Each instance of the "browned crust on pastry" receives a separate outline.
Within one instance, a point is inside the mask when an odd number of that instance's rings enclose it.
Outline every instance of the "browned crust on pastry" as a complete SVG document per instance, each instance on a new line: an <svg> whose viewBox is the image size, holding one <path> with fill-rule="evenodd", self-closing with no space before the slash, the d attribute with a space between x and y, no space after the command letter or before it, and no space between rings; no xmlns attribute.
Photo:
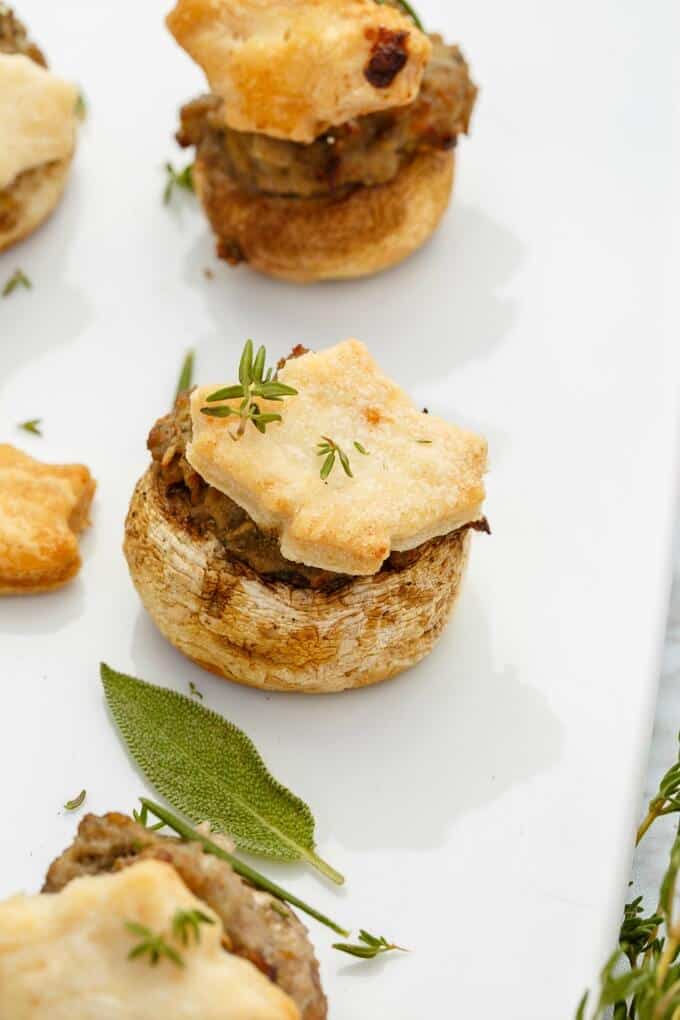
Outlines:
<svg viewBox="0 0 680 1020"><path fill-rule="evenodd" d="M199 155L194 166L194 182L217 239L218 254L234 263L245 260L254 268L269 275L297 282L358 277L379 272L400 262L420 247L435 230L448 204L453 184L454 153L426 149L420 151L387 183L371 187L360 187L342 196L303 199L245 192L224 174L212 174Z"/></svg>
<svg viewBox="0 0 680 1020"><path fill-rule="evenodd" d="M0 191L0 252L22 240L38 228L50 215L59 203L67 182L72 157L63 159L51 162L22 173L4 193Z"/></svg>
<svg viewBox="0 0 680 1020"><path fill-rule="evenodd" d="M468 554L469 531L459 531L425 544L406 568L354 579L333 592L294 588L282 582L267 582L250 568L227 557L214 535L193 533L172 515L151 468L140 480L133 495L126 523L124 548L133 581L145 606L163 634L184 654L204 668L233 681L262 689L316 693L328 693L368 685L395 676L427 655L442 632L457 597Z"/></svg>
<svg viewBox="0 0 680 1020"><path fill-rule="evenodd" d="M0 447L0 595L18 595L42 593L61 587L78 573L81 563L77 536L89 523L89 511L96 487L96 483L85 465L45 465L6 444ZM66 488L55 492L54 483ZM17 522L21 528L17 534ZM7 521L7 530L2 526Z"/></svg>

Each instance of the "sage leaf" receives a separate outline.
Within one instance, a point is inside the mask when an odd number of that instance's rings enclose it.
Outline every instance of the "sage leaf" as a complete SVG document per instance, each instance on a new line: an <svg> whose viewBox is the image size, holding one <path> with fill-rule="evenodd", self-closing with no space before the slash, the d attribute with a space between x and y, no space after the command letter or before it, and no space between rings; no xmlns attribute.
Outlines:
<svg viewBox="0 0 680 1020"><path fill-rule="evenodd" d="M308 805L270 775L253 742L236 726L194 700L178 693L117 672L101 663L101 678L109 707L132 756L150 782L172 805L195 823L207 820L213 828L230 836L241 849L281 860L305 860L338 885L344 882L344 877L315 853L314 819Z"/></svg>

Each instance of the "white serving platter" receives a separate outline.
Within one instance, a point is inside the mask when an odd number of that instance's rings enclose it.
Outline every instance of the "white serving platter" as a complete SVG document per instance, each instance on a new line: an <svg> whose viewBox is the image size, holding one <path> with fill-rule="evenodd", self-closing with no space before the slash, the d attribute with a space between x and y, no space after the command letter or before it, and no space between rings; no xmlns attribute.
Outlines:
<svg viewBox="0 0 680 1020"><path fill-rule="evenodd" d="M186 161L172 140L178 106L203 88L199 74L163 28L164 3L23 0L20 10L58 70L82 83L89 109L69 190L60 211L32 240L0 257L0 284L20 265L34 285L0 302L0 437L46 460L87 462L99 481L92 528L83 541L84 567L75 583L53 595L0 602L1 895L38 888L47 864L70 840L77 820L60 806L85 786L88 810L131 809L144 787L107 716L98 677L98 661L184 691L193 680L211 705L250 733L275 774L308 800L316 814L320 852L349 877L340 893L300 867L260 866L343 921L382 933L413 949L410 955L365 965L331 951L328 931L312 924L334 1020L446 1018L564 1020L613 944L626 888L641 774L647 750L667 589L675 477L679 371L677 275L673 276L674 176L671 112L680 94L671 72L679 26L674 0L557 3L421 0L425 23L461 42L482 89L471 139L460 144L456 200L437 236L421 253L390 273L362 282L299 288L216 263L207 226L191 198L162 206L163 163ZM223 381L248 335L279 356L297 342L319 347L353 334L365 340L386 369L432 410L488 435L492 458L487 506L494 536L474 535L471 569L457 615L433 655L419 667L385 686L323 699L261 694L222 682L186 662L163 641L140 608L121 553L123 519L132 486L147 462L145 434L170 401L183 353L195 346L200 380ZM16 422L42 417L44 439L17 432Z"/></svg>

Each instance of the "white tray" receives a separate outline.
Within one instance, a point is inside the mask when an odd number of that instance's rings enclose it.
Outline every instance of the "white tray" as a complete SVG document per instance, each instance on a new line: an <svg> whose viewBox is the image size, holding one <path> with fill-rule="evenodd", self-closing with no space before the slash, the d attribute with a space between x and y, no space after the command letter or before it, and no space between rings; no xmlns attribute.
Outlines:
<svg viewBox="0 0 680 1020"><path fill-rule="evenodd" d="M642 764L646 756L667 590L678 399L678 306L671 307L672 106L671 62L679 28L672 0L658 0L652 13L631 0L573 4L421 1L425 22L461 42L482 88L471 140L461 142L456 200L434 242L403 266L375 280L302 289L216 263L208 228L190 199L163 207L164 160L185 164L172 141L178 105L202 89L201 77L162 26L163 3L24 0L20 9L58 70L81 81L90 107L67 200L33 240L0 257L0 283L21 265L35 285L0 303L0 436L45 459L85 461L99 480L93 527L83 542L84 568L74 585L52 596L0 602L1 895L38 888L47 863L70 840L77 820L59 809L85 785L89 810L131 809L144 788L106 714L98 678L98 661L184 691L193 679L207 701L250 733L275 773L308 800L317 815L320 852L349 876L339 895L302 869L260 865L346 922L385 934L415 951L374 965L356 964L329 949L330 932L313 925L334 1020L442 1018L564 1020L613 944L626 885ZM488 511L494 534L474 536L470 575L456 617L433 656L410 674L371 690L321 699L259 694L221 682L187 663L164 642L141 610L121 553L122 524L132 485L146 464L145 437L155 418L167 409L185 349L195 345L201 381L225 380L247 335L281 355L297 342L320 347L354 333L366 341L387 370L429 408L487 434L492 453ZM38 415L45 421L43 440L15 431L15 423Z"/></svg>

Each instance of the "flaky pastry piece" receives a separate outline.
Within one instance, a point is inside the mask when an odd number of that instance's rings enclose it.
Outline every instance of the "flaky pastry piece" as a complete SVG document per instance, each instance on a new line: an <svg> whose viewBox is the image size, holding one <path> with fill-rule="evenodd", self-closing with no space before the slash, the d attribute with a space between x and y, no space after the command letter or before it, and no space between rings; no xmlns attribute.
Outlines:
<svg viewBox="0 0 680 1020"><path fill-rule="evenodd" d="M78 572L81 562L77 536L89 523L88 515L96 485L87 467L80 465L56 465L42 463L8 444L0 444L0 595L37 593L60 587Z"/></svg>
<svg viewBox="0 0 680 1020"><path fill-rule="evenodd" d="M170 861L149 857L113 873L77 878L58 893L16 896L0 903L0 1016L5 1020L98 1020L106 1016L120 1020L191 1020L303 1020L293 1000L249 961L225 949L226 936L220 915L190 890Z"/></svg>
<svg viewBox="0 0 680 1020"><path fill-rule="evenodd" d="M326 1020L327 1006L320 979L319 967L307 930L295 913L268 893L256 889L235 873L229 863L203 850L200 844L158 834L120 813L111 812L101 816L88 814L81 820L75 840L50 866L43 889L46 893L57 893L84 877L112 874L143 861L156 860L171 865L192 894L218 916L223 927L223 945L226 951L251 963L295 1003L301 1020ZM212 839L218 842L226 838L213 834Z"/></svg>
<svg viewBox="0 0 680 1020"><path fill-rule="evenodd" d="M341 124L355 117L408 103L415 99L431 49L430 41L403 13L392 7L379 6L372 0L180 0L166 20L172 34L205 72L213 93L222 98L224 122L231 128L308 143L332 125Z"/></svg>
<svg viewBox="0 0 680 1020"><path fill-rule="evenodd" d="M329 348L286 361L277 379L298 392L282 405L262 400L262 411L280 412L283 420L263 434L251 427L238 442L233 442L229 419L210 417L202 411L217 386L197 387L191 396L192 440L187 449L187 460L204 480L242 506L260 528L277 532L283 556L318 568L351 575L375 575L392 551L406 552L482 517L487 448L485 440L436 416L422 413L403 389L385 375L364 344L351 338ZM317 445L325 435L351 454L353 478L338 470L325 479L320 476ZM368 452L364 456L354 447L357 442ZM238 406L239 400L217 402Z"/></svg>

